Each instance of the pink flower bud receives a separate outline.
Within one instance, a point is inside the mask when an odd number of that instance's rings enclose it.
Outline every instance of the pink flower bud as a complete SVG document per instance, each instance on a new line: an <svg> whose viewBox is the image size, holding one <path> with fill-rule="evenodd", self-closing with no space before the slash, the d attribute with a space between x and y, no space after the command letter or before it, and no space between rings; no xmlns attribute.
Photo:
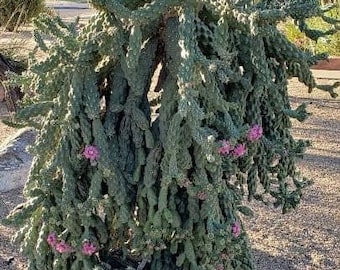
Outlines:
<svg viewBox="0 0 340 270"><path fill-rule="evenodd" d="M49 233L46 240L48 244L52 247L55 247L57 243L57 237L55 232L51 232L53 233Z"/></svg>
<svg viewBox="0 0 340 270"><path fill-rule="evenodd" d="M238 144L233 150L232 155L235 157L241 157L245 155L247 151L246 146L244 143L242 144Z"/></svg>
<svg viewBox="0 0 340 270"><path fill-rule="evenodd" d="M224 270L225 269L223 265L224 264L217 264L216 266L216 270Z"/></svg>
<svg viewBox="0 0 340 270"><path fill-rule="evenodd" d="M84 255L88 255L89 256L93 255L96 251L97 250L95 245L92 243L88 241L85 241L82 246L82 252Z"/></svg>
<svg viewBox="0 0 340 270"><path fill-rule="evenodd" d="M207 197L207 195L205 191L199 191L197 194L197 198L200 200L205 200Z"/></svg>
<svg viewBox="0 0 340 270"><path fill-rule="evenodd" d="M222 155L226 155L230 153L230 152L233 148L230 142L231 141L223 140L221 141L222 145L219 149L218 147L218 153Z"/></svg>
<svg viewBox="0 0 340 270"><path fill-rule="evenodd" d="M187 188L192 184L190 180L189 179L185 179L182 185L180 186L186 188Z"/></svg>
<svg viewBox="0 0 340 270"><path fill-rule="evenodd" d="M228 257L227 253L221 253L220 256L221 259L224 260L228 259Z"/></svg>
<svg viewBox="0 0 340 270"><path fill-rule="evenodd" d="M60 253L69 253L73 251L72 247L67 244L64 240L62 240L56 244L55 247L56 251L58 251Z"/></svg>
<svg viewBox="0 0 340 270"><path fill-rule="evenodd" d="M262 137L263 133L263 129L260 125L256 124L254 124L250 129L247 135L247 139L251 142L253 142L258 140Z"/></svg>
<svg viewBox="0 0 340 270"><path fill-rule="evenodd" d="M232 225L232 233L235 238L236 238L240 235L241 231L241 227L239 223L238 222L234 222Z"/></svg>
<svg viewBox="0 0 340 270"><path fill-rule="evenodd" d="M98 160L99 156L100 156L99 154L99 150L96 146L90 145L86 145L84 150L83 152L83 156L88 159L92 162Z"/></svg>

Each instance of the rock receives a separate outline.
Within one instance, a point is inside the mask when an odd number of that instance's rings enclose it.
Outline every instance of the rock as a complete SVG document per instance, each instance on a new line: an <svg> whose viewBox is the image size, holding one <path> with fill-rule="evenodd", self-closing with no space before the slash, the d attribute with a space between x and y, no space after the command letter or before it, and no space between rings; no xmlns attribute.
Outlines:
<svg viewBox="0 0 340 270"><path fill-rule="evenodd" d="M0 146L0 192L5 192L22 186L25 184L32 161L32 157L27 151L27 146L32 145L35 141L36 135L36 131L31 128L22 128L16 133L12 136L6 139Z"/></svg>

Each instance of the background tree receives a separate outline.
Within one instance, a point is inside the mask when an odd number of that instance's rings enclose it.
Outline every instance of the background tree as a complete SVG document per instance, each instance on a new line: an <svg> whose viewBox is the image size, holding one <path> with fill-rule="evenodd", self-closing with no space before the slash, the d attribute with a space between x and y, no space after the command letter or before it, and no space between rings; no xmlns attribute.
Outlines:
<svg viewBox="0 0 340 270"><path fill-rule="evenodd" d="M295 47L277 29L276 24L288 16L302 22L308 17L322 14L323 10L313 1L289 1L284 4L274 1L201 1L196 0L118 1L93 0L92 3L99 11L78 34L74 24L66 25L58 18L41 17L36 23L40 30L52 34L58 41L48 48L37 31L35 36L41 50L49 54L43 61L33 60L25 77L19 78L24 90L35 91L35 97L26 100L26 105L17 115L18 121L26 121L40 130L32 152L35 157L24 192L27 202L15 209L8 218L8 222L22 226L17 236L29 261L29 269L153 269L253 269L246 232L243 228L240 214L251 215L252 211L242 203L245 196L250 200L256 199L282 208L284 213L296 207L300 200L302 188L310 183L296 172L295 161L302 156L308 142L294 139L290 133L291 117L303 121L308 115L303 104L295 110L291 108L287 92L288 77L295 76L311 90L316 87L328 91L335 97L334 86L317 86L308 67L324 56L314 56Z"/></svg>
<svg viewBox="0 0 340 270"><path fill-rule="evenodd" d="M15 112L17 108L17 102L22 98L23 94L20 90L20 88L16 86L12 87L13 86L6 86L6 81L8 76L8 72L20 73L25 69L21 63L10 59L4 55L0 53L0 98L6 102L6 106L9 112Z"/></svg>

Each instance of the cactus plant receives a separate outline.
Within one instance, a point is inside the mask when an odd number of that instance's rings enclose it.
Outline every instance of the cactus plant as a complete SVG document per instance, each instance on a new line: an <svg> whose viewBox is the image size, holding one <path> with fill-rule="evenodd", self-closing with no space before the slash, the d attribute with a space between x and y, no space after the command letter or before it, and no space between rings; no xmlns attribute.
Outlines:
<svg viewBox="0 0 340 270"><path fill-rule="evenodd" d="M302 156L308 142L294 139L290 132L292 117L302 121L308 116L305 104L293 111L287 93L287 79L294 75L311 90L318 87L309 68L321 56L314 56L295 47L276 27L277 22L289 16L302 21L307 17L321 14L322 10L314 1L289 1L283 6L274 1L193 0L119 1L93 0L92 4L99 11L78 34L75 24L67 25L57 18L40 17L35 22L39 29L54 36L57 42L47 47L37 30L35 36L40 49L49 54L44 60L32 60L25 76L18 79L26 91L35 91L17 114L17 120L33 125L40 131L35 145L31 150L35 157L24 191L27 201L12 212L6 221L22 227L16 234L29 261L29 269L184 269L254 269L247 237L242 221L242 215L252 215L252 211L244 203L244 198L259 200L280 207L286 212L298 206L303 188L310 183L296 171L295 161ZM334 87L321 87L335 96Z"/></svg>

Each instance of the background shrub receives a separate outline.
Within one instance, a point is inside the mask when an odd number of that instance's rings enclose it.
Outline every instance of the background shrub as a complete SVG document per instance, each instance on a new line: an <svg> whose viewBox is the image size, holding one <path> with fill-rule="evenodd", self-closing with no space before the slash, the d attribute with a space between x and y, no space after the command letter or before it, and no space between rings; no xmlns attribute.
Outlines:
<svg viewBox="0 0 340 270"><path fill-rule="evenodd" d="M19 26L28 22L34 17L38 15L44 9L45 5L45 0L0 0L0 26L4 28L9 31L16 31Z"/></svg>
<svg viewBox="0 0 340 270"><path fill-rule="evenodd" d="M333 35L329 35L323 38L319 38L317 42L310 39L302 32L299 29L294 23L293 20L289 20L284 26L284 31L286 34L288 39L294 43L300 48L312 51L314 53L327 53L334 56L340 56L340 31ZM312 29L316 29L324 31L328 31L333 26L323 20L319 17L314 17L306 20L308 26ZM325 13L325 15L338 20L340 19L340 6Z"/></svg>

